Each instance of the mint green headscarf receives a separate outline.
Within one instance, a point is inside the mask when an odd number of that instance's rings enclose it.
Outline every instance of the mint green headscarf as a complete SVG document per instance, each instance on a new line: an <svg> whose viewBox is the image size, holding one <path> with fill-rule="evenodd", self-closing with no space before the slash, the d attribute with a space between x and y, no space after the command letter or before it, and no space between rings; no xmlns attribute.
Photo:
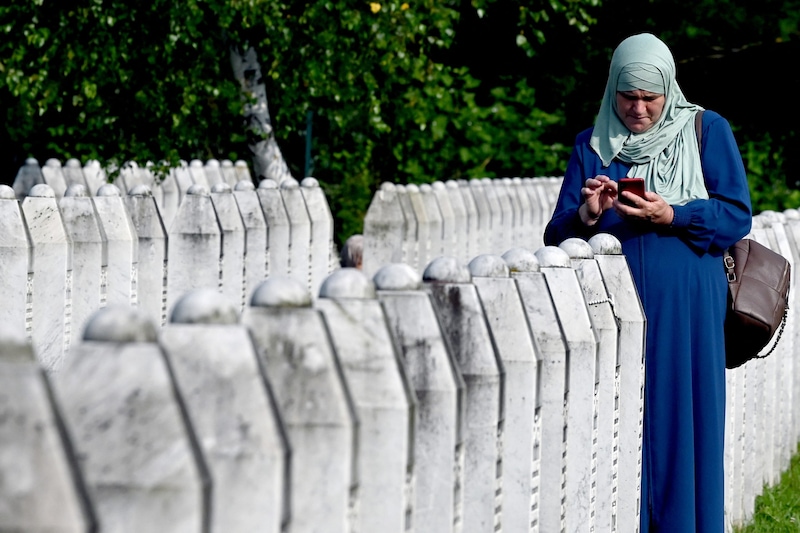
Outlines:
<svg viewBox="0 0 800 533"><path fill-rule="evenodd" d="M652 34L640 34L624 39L613 54L605 92L589 144L601 158L603 166L608 167L614 158L633 164L627 176L644 178L646 190L658 193L669 204L682 205L694 199L707 199L694 123L695 113L703 108L686 100L675 79L675 64L671 52L663 42ZM661 117L650 129L641 133L632 133L617 115L616 92L636 89L665 94L666 100Z"/></svg>

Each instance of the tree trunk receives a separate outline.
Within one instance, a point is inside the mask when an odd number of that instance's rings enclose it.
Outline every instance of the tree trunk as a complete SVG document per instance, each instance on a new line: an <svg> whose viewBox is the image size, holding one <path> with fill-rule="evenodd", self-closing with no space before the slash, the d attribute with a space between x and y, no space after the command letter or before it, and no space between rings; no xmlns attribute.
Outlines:
<svg viewBox="0 0 800 533"><path fill-rule="evenodd" d="M278 145L275 137L268 110L266 90L262 77L260 66L255 50L250 46L243 54L239 48L234 46L231 50L231 62L235 77L240 83L244 105L245 124L248 134L248 144L253 156L253 164L255 176L257 180L268 178L280 183L284 180L292 177Z"/></svg>

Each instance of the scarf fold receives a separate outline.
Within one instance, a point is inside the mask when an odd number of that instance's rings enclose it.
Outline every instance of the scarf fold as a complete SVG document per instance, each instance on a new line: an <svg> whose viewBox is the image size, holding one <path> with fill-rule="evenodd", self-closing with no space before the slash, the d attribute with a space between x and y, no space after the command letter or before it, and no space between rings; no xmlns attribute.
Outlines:
<svg viewBox="0 0 800 533"><path fill-rule="evenodd" d="M651 34L640 34L625 39L614 52L604 95L589 144L607 168L614 159L633 164L627 176L644 178L646 190L657 192L668 204L681 205L695 199L707 199L708 195L703 176L694 123L695 113L703 108L686 100L675 79L675 64L671 52L663 42ZM661 116L651 128L641 133L632 133L617 115L616 92L638 89L649 91L661 85L653 75L655 70L661 74L666 100Z"/></svg>

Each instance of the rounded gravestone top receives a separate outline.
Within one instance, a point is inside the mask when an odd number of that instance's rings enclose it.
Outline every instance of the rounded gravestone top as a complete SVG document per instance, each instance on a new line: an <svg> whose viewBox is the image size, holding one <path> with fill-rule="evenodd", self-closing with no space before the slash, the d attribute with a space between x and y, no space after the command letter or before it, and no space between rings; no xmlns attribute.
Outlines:
<svg viewBox="0 0 800 533"><path fill-rule="evenodd" d="M509 177L503 177L502 179L501 177L501 182L506 185L509 185L513 183L511 178Z"/></svg>
<svg viewBox="0 0 800 533"><path fill-rule="evenodd" d="M50 158L46 160L45 166L55 168L61 168L61 161L55 158Z"/></svg>
<svg viewBox="0 0 800 533"><path fill-rule="evenodd" d="M538 272L540 269L539 261L534 252L526 248L517 247L508 250L501 256L511 272Z"/></svg>
<svg viewBox="0 0 800 533"><path fill-rule="evenodd" d="M206 166L210 168L219 168L220 166L220 162L216 159L213 158L206 161Z"/></svg>
<svg viewBox="0 0 800 533"><path fill-rule="evenodd" d="M334 271L324 280L320 288L319 293L320 298L359 299L370 299L376 297L375 287L374 282L367 277L361 270L354 268L346 267Z"/></svg>
<svg viewBox="0 0 800 533"><path fill-rule="evenodd" d="M28 166L39 166L39 162L36 158L30 157L25 160L25 165Z"/></svg>
<svg viewBox="0 0 800 533"><path fill-rule="evenodd" d="M319 183L317 179L309 176L310 177L306 177L300 182L301 186L301 187L310 188L314 188L319 187Z"/></svg>
<svg viewBox="0 0 800 533"><path fill-rule="evenodd" d="M255 190L255 186L251 180L247 179L244 179L239 181L235 184L234 189L236 191L251 191ZM269 188L265 186L259 188Z"/></svg>
<svg viewBox="0 0 800 533"><path fill-rule="evenodd" d="M588 243L592 249L595 255L622 255L622 246L620 241L613 235L606 233L599 233L589 238Z"/></svg>
<svg viewBox="0 0 800 533"><path fill-rule="evenodd" d="M88 320L83 335L84 341L95 341L129 343L140 342L157 342L157 329L153 322L144 312L137 308L124 305L110 305L95 312Z"/></svg>
<svg viewBox="0 0 800 533"><path fill-rule="evenodd" d="M441 191L446 189L446 185L443 182L439 181L434 181L431 185L432 189L436 191Z"/></svg>
<svg viewBox="0 0 800 533"><path fill-rule="evenodd" d="M88 195L87 189L85 185L78 183L72 183L66 188L64 195L66 197L87 197Z"/></svg>
<svg viewBox="0 0 800 533"><path fill-rule="evenodd" d="M752 229L762 229L766 227L765 222L765 220L759 215L752 217Z"/></svg>
<svg viewBox="0 0 800 533"><path fill-rule="evenodd" d="M186 194L196 196L209 196L208 188L204 185L200 184L194 184L189 187Z"/></svg>
<svg viewBox="0 0 800 533"><path fill-rule="evenodd" d="M406 190L406 186L402 184L395 184L395 191L402 193L408 192Z"/></svg>
<svg viewBox="0 0 800 533"><path fill-rule="evenodd" d="M139 184L130 189L128 195L134 197L152 197L152 192L151 188L147 185L143 184Z"/></svg>
<svg viewBox="0 0 800 533"><path fill-rule="evenodd" d="M511 180L514 185L519 185L523 183L523 181L521 177L512 177Z"/></svg>
<svg viewBox="0 0 800 533"><path fill-rule="evenodd" d="M784 209L784 214L787 220L800 220L800 211L797 210L799 209L794 208L790 208L785 210Z"/></svg>
<svg viewBox="0 0 800 533"><path fill-rule="evenodd" d="M420 190L418 185L411 183L413 184L407 184L405 187L407 192L412 193L418 193Z"/></svg>
<svg viewBox="0 0 800 533"><path fill-rule="evenodd" d="M259 189L277 189L278 187L278 183L273 180L268 178L266 179L261 180L258 186Z"/></svg>
<svg viewBox="0 0 800 533"><path fill-rule="evenodd" d="M227 159L223 159L221 162L221 166L224 168L231 168L233 167L233 163L231 160Z"/></svg>
<svg viewBox="0 0 800 533"><path fill-rule="evenodd" d="M772 224L781 222L780 216L776 211L770 210L765 210L758 215L771 226Z"/></svg>
<svg viewBox="0 0 800 533"><path fill-rule="evenodd" d="M222 182L218 182L211 187L211 192L217 194L232 194L232 190L229 184Z"/></svg>
<svg viewBox="0 0 800 533"><path fill-rule="evenodd" d="M432 189L431 185L426 183L427 184L422 184L419 186L419 190L424 193L428 193L432 192L433 189Z"/></svg>
<svg viewBox="0 0 800 533"><path fill-rule="evenodd" d="M422 276L424 281L431 282L460 283L469 283L471 280L471 275L468 267L459 261L455 257L447 256L444 256L436 258L429 263L425 269Z"/></svg>
<svg viewBox="0 0 800 533"><path fill-rule="evenodd" d="M240 159L235 162L235 167L244 167L246 168L248 166L246 162L246 161Z"/></svg>
<svg viewBox="0 0 800 533"><path fill-rule="evenodd" d="M591 245L586 241L579 238L568 238L560 243L559 247L567 253L571 259L594 259L594 254Z"/></svg>
<svg viewBox="0 0 800 533"><path fill-rule="evenodd" d="M189 164L190 168L201 168L203 167L203 163L201 160L197 159L192 159Z"/></svg>
<svg viewBox="0 0 800 533"><path fill-rule="evenodd" d="M483 185L483 183L481 179L477 178L471 178L468 183L471 187L475 187L475 188L484 186Z"/></svg>
<svg viewBox="0 0 800 533"><path fill-rule="evenodd" d="M65 166L68 168L81 168L81 164L79 160L75 158L71 158L66 161Z"/></svg>
<svg viewBox="0 0 800 533"><path fill-rule="evenodd" d="M283 180L282 180L280 184L280 188L283 189L295 189L299 188L299 184L297 180L293 178L287 178Z"/></svg>
<svg viewBox="0 0 800 533"><path fill-rule="evenodd" d="M11 200L15 200L16 196L13 188L7 185L0 185L0 199Z"/></svg>
<svg viewBox="0 0 800 533"><path fill-rule="evenodd" d="M236 324L239 320L239 315L235 307L220 293L216 290L211 288L203 288L187 291L176 303L171 314L170 322L178 324Z"/></svg>
<svg viewBox="0 0 800 533"><path fill-rule="evenodd" d="M555 246L544 246L536 251L535 254L539 262L541 267L567 268L571 268L570 258L567 252Z"/></svg>
<svg viewBox="0 0 800 533"><path fill-rule="evenodd" d="M493 181L491 178L487 177L480 178L480 180L484 185L493 185Z"/></svg>
<svg viewBox="0 0 800 533"><path fill-rule="evenodd" d="M509 276L509 268L504 259L500 256L492 254L482 254L475 257L470 261L468 266L470 272L473 277L495 277L504 278Z"/></svg>
<svg viewBox="0 0 800 533"><path fill-rule="evenodd" d="M271 276L259 284L254 291L252 295L250 305L253 307L307 307L311 306L311 297L307 287L298 281L287 276Z"/></svg>
<svg viewBox="0 0 800 533"><path fill-rule="evenodd" d="M450 189L457 189L459 188L459 184L457 181L453 180L447 180L445 183L446 187Z"/></svg>
<svg viewBox="0 0 800 533"><path fill-rule="evenodd" d="M387 191L394 192L396 188L394 183L390 182L382 182L380 186L380 190L383 191Z"/></svg>
<svg viewBox="0 0 800 533"><path fill-rule="evenodd" d="M35 185L29 190L28 195L29 197L42 198L55 198L55 194L53 190L50 186L46 184L41 183Z"/></svg>
<svg viewBox="0 0 800 533"><path fill-rule="evenodd" d="M105 184L98 188L96 195L98 197L121 197L120 189L116 185L110 184Z"/></svg>
<svg viewBox="0 0 800 533"><path fill-rule="evenodd" d="M376 289L381 290L415 290L420 288L421 283L421 279L418 273L409 265L402 263L393 263L385 265L378 270L373 277L373 279Z"/></svg>

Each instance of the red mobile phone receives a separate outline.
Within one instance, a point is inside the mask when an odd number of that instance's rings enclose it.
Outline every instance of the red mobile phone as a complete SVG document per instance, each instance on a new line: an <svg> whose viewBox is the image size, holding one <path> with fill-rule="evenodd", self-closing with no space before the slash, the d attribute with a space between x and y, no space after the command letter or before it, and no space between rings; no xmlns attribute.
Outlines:
<svg viewBox="0 0 800 533"><path fill-rule="evenodd" d="M618 189L620 201L629 206L634 206L633 203L622 196L622 192L627 191L631 192L642 198L646 197L645 196L644 178L621 178L618 182Z"/></svg>

